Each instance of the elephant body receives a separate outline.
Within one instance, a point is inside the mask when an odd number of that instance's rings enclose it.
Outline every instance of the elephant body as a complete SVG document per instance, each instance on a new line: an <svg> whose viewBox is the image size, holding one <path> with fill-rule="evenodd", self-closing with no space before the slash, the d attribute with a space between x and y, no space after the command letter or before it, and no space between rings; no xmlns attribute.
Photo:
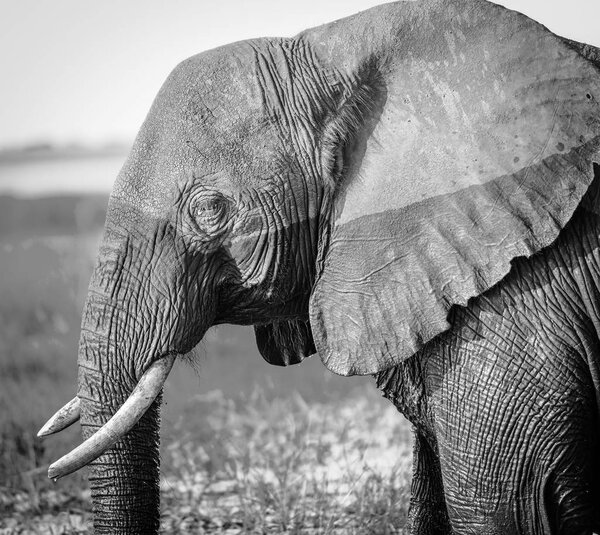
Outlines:
<svg viewBox="0 0 600 535"><path fill-rule="evenodd" d="M600 217L593 212L580 208L555 243L529 259L516 259L509 275L493 288L451 313L451 327L405 363L377 375L378 387L415 426L415 455L411 507L411 518L414 534L517 534L534 533L589 534L600 529L600 461L597 454L600 443L599 417L600 389Z"/></svg>
<svg viewBox="0 0 600 535"><path fill-rule="evenodd" d="M293 364L316 352L329 370L342 375L377 375L381 388L416 426L412 519L414 533L500 534L591 533L598 496L595 452L598 446L597 369L598 196L594 186L600 163L600 68L597 49L558 37L531 19L484 0L420 0L389 3L293 37L256 39L227 45L186 59L174 69L156 97L111 194L103 239L84 308L78 358L78 395L42 431L57 430L80 417L85 442L49 468L49 477L59 478L89 464L95 528L98 533L154 533L159 528L159 408L161 387L175 359L193 349L211 326L226 323L253 325L260 354L273 365Z"/></svg>

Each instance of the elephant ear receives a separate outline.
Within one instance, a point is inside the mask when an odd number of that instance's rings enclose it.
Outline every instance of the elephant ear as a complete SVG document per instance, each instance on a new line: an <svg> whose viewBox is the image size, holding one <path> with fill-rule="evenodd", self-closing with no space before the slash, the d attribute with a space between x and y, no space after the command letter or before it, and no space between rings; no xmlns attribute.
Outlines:
<svg viewBox="0 0 600 535"><path fill-rule="evenodd" d="M308 320L297 319L299 320L290 320L280 321L265 325L259 325L255 326L256 343L260 353L268 363L279 366L286 366L299 363L305 358L312 355L316 352Z"/></svg>
<svg viewBox="0 0 600 535"><path fill-rule="evenodd" d="M355 123L344 140L342 173L332 189L331 225L321 245L322 255L310 304L310 321L317 351L328 369L343 375L376 373L403 361L449 327L447 316L452 305L466 305L469 299L489 289L507 274L515 257L529 256L552 243L573 214L594 178L594 162L600 162L600 70L566 43L532 20L488 2L445 1L399 2L303 34L327 69L337 66L360 93L370 87L374 97L340 104L335 132ZM361 36L370 36L366 45Z"/></svg>

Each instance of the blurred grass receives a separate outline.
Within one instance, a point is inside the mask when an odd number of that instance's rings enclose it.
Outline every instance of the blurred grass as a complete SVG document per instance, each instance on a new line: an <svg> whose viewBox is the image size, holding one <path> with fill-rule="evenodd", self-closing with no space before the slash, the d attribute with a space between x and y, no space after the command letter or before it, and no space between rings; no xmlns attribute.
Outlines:
<svg viewBox="0 0 600 535"><path fill-rule="evenodd" d="M405 522L409 484L411 440L408 425L378 393L371 378L341 378L330 374L316 358L285 370L268 365L257 355L252 330L225 326L211 331L186 362L178 362L166 385L162 437L162 521L164 532L224 533L400 533ZM85 473L72 475L54 484L45 478L46 466L79 442L78 425L42 442L34 436L47 417L74 395L76 387L76 357L81 309L99 237L99 214L106 199L96 198L19 202L19 216L27 225L0 225L0 533L88 533L89 495Z"/></svg>
<svg viewBox="0 0 600 535"><path fill-rule="evenodd" d="M297 392L286 398L269 399L258 386L251 394L236 401L224 396L221 391L213 391L192 400L175 428L177 438L170 441L163 456L163 529L167 532L207 532L296 533L398 533L406 519L411 458L409 431L391 406L382 411L368 394L327 403L307 402ZM184 424L188 418L196 418L198 413L205 415L198 427L190 428Z"/></svg>

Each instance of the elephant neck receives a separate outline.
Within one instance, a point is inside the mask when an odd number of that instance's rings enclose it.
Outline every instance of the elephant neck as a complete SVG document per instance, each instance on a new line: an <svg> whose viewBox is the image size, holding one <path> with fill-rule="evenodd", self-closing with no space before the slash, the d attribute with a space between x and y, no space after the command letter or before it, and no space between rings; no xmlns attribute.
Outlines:
<svg viewBox="0 0 600 535"><path fill-rule="evenodd" d="M427 370L424 364L422 352L420 352L398 365L375 375L377 386L382 392L384 397L391 401L394 405L411 423L420 434L428 439L431 446L436 443L435 439L433 419L429 409L426 387L427 383Z"/></svg>
<svg viewBox="0 0 600 535"><path fill-rule="evenodd" d="M564 275L560 289L567 295L571 295L579 311L575 316L575 320L582 324L593 326L593 330L596 340L600 340L600 212L596 207L596 203L590 200L589 196L584 201L569 224L561 234L555 245L549 248L557 262L561 262L564 267Z"/></svg>

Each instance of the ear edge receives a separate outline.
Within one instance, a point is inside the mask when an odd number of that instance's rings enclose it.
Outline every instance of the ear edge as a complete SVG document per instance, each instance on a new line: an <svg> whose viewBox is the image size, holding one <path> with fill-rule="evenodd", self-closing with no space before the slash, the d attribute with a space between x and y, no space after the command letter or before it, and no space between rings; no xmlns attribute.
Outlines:
<svg viewBox="0 0 600 535"><path fill-rule="evenodd" d="M315 339L316 349L325 366L331 371L342 376L376 374L391 368L419 352L426 344L446 332L450 327L449 317L453 307L465 307L470 300L479 296L495 287L511 272L513 261L518 258L528 258L545 248L551 246L558 238L562 230L580 208L600 213L596 200L600 198L600 135L585 145L571 152L575 158L571 171L578 176L579 185L569 189L569 208L559 213L551 214L544 225L543 238L531 236L519 245L524 248L497 267L502 273L498 276L494 276L491 282L485 277L477 281L475 291L463 294L461 299L444 300L445 306L440 298L436 305L429 307L431 315L427 320L431 329L438 334L422 338L419 332L412 332L410 336L396 336L394 340L378 336L366 341L347 336L335 339L328 337L325 307L319 302L340 290L321 278L316 282L310 302L310 319L313 332L318 333ZM356 358L356 347L360 348L361 359ZM326 265L331 259L325 258Z"/></svg>
<svg viewBox="0 0 600 535"><path fill-rule="evenodd" d="M573 49L586 59L595 65L600 69L600 48L584 43L573 40L567 38L561 37L564 43L566 43L569 47Z"/></svg>

